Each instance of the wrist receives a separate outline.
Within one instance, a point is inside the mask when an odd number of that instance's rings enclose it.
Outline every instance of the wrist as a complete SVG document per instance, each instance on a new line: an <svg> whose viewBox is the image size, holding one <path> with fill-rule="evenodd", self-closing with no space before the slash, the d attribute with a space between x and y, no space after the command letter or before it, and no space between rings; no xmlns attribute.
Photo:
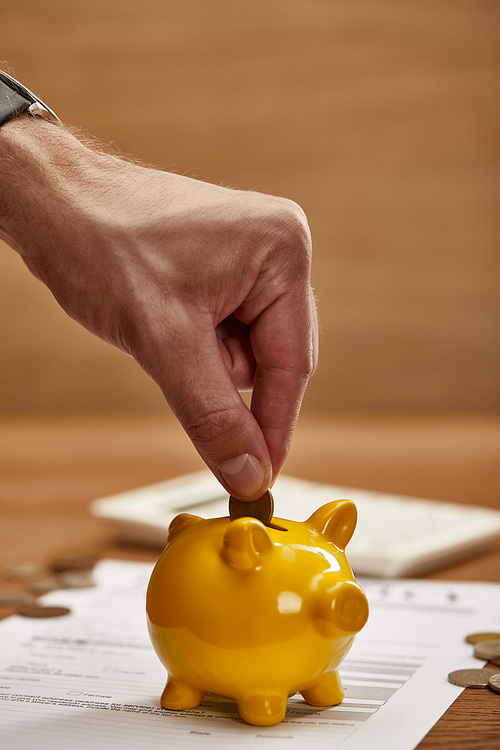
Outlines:
<svg viewBox="0 0 500 750"><path fill-rule="evenodd" d="M48 200L47 195L50 190L50 163L46 164L46 151L52 149L56 151L60 128L57 124L23 114L5 123L0 128L0 231L4 239L21 254L29 253L36 227L42 220L42 205Z"/></svg>
<svg viewBox="0 0 500 750"><path fill-rule="evenodd" d="M0 235L27 260L34 259L43 249L52 246L59 231L68 231L74 222L80 201L81 186L92 179L90 175L98 169L100 162L114 159L90 149L71 133L69 129L55 122L25 114L6 122L0 129Z"/></svg>

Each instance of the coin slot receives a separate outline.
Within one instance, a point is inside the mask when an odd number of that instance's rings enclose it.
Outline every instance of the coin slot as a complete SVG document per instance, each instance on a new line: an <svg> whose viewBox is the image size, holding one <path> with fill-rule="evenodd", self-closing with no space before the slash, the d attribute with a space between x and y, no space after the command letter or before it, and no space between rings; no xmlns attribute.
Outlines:
<svg viewBox="0 0 500 750"><path fill-rule="evenodd" d="M289 530L286 528L273 523L268 523L266 527L271 528L275 530L283 531L287 532Z"/></svg>

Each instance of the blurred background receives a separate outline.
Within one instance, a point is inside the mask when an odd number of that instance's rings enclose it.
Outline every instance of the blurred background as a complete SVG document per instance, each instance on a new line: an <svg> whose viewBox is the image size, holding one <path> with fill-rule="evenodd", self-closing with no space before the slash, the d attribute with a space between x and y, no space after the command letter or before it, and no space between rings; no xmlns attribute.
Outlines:
<svg viewBox="0 0 500 750"><path fill-rule="evenodd" d="M496 0L251 0L44 0L1 1L3 65L51 106L63 121L78 126L126 154L160 167L230 186L283 195L299 202L308 214L314 241L313 283L318 297L322 328L320 364L306 396L304 411L417 412L492 412L500 407L499 179L500 5ZM135 363L98 340L70 320L12 250L0 244L0 413L165 412L161 393Z"/></svg>

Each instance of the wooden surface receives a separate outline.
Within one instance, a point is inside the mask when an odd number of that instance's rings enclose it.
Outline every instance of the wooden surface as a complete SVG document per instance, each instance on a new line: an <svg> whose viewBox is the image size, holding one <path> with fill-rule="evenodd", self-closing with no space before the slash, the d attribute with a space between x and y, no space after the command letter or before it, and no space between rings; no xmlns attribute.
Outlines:
<svg viewBox="0 0 500 750"><path fill-rule="evenodd" d="M2 55L18 78L49 103L63 120L84 129L134 157L166 168L228 185L284 195L302 204L309 218L314 242L313 282L319 300L322 326L321 365L307 392L306 407L331 410L416 409L500 409L500 270L498 206L500 189L499 85L500 3L496 0L266 0L242 2L228 0L24 0L2 3ZM20 259L0 243L0 411L162 410L161 394L133 363L93 338L65 316L45 289L27 273Z"/></svg>
<svg viewBox="0 0 500 750"><path fill-rule="evenodd" d="M158 551L118 543L104 524L88 514L91 499L202 468L201 462L177 423L167 416L136 418L3 419L0 426L0 569L4 564L24 561L47 562L57 552L98 547L103 557L150 561L157 560ZM350 417L345 415L319 418L304 417L300 420L285 471L291 475L328 482L500 508L500 417ZM497 750L500 721L500 696L490 691L464 691L418 747L428 750L455 748L462 750ZM488 554L433 573L430 578L500 582L500 542ZM12 611L4 608L0 612L5 616ZM16 584L2 583L15 589Z"/></svg>

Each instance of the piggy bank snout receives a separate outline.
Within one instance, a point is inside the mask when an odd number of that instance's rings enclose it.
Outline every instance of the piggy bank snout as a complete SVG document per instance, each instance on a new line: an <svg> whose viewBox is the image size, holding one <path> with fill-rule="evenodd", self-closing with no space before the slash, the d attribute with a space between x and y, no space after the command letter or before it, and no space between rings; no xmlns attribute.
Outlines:
<svg viewBox="0 0 500 750"><path fill-rule="evenodd" d="M368 616L368 605L366 597L361 588L354 581L343 581L338 583L331 588L320 593L319 605L317 609L319 630L327 637L331 637L338 631L351 634L360 631L366 623Z"/></svg>

